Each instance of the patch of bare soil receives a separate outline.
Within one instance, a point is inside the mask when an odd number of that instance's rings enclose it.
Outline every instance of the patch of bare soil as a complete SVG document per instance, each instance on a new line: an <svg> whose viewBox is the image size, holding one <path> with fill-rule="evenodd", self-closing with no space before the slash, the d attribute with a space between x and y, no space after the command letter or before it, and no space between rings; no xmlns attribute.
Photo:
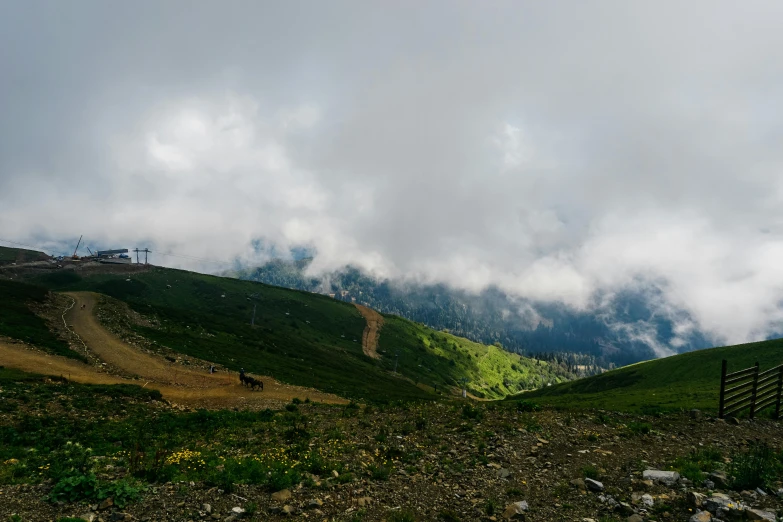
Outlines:
<svg viewBox="0 0 783 522"><path fill-rule="evenodd" d="M362 336L362 344L363 352L368 356L377 359L381 358L377 352L377 348L380 335L380 331L383 325L383 318L380 313L363 305L355 304L356 307L365 319L367 323Z"/></svg>
<svg viewBox="0 0 783 522"><path fill-rule="evenodd" d="M187 407L216 409L237 407L255 409L281 406L296 398L328 403L342 404L349 402L335 395L308 388L282 384L268 376L261 376L264 386L264 391L252 391L240 384L237 374L221 371L211 375L203 369L189 368L153 354L144 352L120 340L100 324L95 315L95 310L98 294L87 292L65 293L71 303L63 316L67 330L79 340L97 363L93 366L63 357L53 356L36 349L7 341L0 343L0 360L4 366L46 375L62 376L81 383L94 384L135 384L159 390L168 401Z"/></svg>

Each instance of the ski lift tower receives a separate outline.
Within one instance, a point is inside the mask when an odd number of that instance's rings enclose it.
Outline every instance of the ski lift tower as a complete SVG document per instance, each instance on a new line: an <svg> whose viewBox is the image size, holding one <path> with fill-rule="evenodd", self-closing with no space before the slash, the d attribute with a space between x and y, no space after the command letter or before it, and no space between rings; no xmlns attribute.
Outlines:
<svg viewBox="0 0 783 522"><path fill-rule="evenodd" d="M257 292L253 294L248 294L247 298L249 299L247 300L253 300L253 312L251 320L251 327L255 326L254 325L256 313L257 300L259 296Z"/></svg>
<svg viewBox="0 0 783 522"><path fill-rule="evenodd" d="M464 377L459 380L462 384L462 398L466 398L467 387L468 379L467 377Z"/></svg>

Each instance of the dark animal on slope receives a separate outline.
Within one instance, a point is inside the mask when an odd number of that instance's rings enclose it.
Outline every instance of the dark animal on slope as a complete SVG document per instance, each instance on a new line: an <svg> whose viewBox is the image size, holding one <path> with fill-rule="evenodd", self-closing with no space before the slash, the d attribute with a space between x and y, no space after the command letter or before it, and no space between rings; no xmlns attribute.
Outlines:
<svg viewBox="0 0 783 522"><path fill-rule="evenodd" d="M249 377L244 374L245 373L240 373L239 376L240 381L243 385L247 385L248 383Z"/></svg>
<svg viewBox="0 0 783 522"><path fill-rule="evenodd" d="M262 392L263 390L263 382L260 380L256 379L252 377L248 377L246 378L250 386L251 390L252 390L257 387L259 387Z"/></svg>

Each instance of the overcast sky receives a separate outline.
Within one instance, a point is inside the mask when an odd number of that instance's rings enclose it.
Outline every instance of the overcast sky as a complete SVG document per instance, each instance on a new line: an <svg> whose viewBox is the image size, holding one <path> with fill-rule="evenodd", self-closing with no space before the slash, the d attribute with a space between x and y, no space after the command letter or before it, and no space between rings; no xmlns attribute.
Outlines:
<svg viewBox="0 0 783 522"><path fill-rule="evenodd" d="M53 247L85 235L88 247L143 247L213 259L263 261L252 245L260 239L281 249L302 244L317 250L316 269L331 269L350 262L378 275L444 282L475 291L493 283L516 295L589 308L593 295L651 283L662 289L661 311L683 310L719 343L761 339L783 323L783 1L508 1L468 2L50 1L0 1L0 238ZM184 259L152 255L155 263L181 267Z"/></svg>

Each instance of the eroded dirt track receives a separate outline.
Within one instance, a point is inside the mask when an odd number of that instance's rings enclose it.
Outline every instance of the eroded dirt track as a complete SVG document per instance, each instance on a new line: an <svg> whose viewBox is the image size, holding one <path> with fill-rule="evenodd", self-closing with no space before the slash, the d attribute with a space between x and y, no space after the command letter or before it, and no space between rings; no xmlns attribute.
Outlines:
<svg viewBox="0 0 783 522"><path fill-rule="evenodd" d="M363 332L362 339L362 347L365 354L376 359L381 357L377 352L377 348L380 335L380 331L383 325L383 318L380 313L370 308L356 304L355 305L365 319L367 324Z"/></svg>
<svg viewBox="0 0 783 522"><path fill-rule="evenodd" d="M98 295L87 292L67 293L76 303L63 315L70 329L77 334L91 352L107 364L113 374L98 366L92 366L64 357L54 356L24 345L0 341L0 365L35 373L65 377L76 382L90 384L135 384L159 390L168 401L192 407L215 408L228 408L232 407L253 408L279 407L296 397L326 403L347 403L343 398L312 389L282 384L267 376L259 376L264 383L264 391L251 391L239 383L238 374L220 373L211 374L172 363L161 357L143 352L115 337L100 324L95 314Z"/></svg>

